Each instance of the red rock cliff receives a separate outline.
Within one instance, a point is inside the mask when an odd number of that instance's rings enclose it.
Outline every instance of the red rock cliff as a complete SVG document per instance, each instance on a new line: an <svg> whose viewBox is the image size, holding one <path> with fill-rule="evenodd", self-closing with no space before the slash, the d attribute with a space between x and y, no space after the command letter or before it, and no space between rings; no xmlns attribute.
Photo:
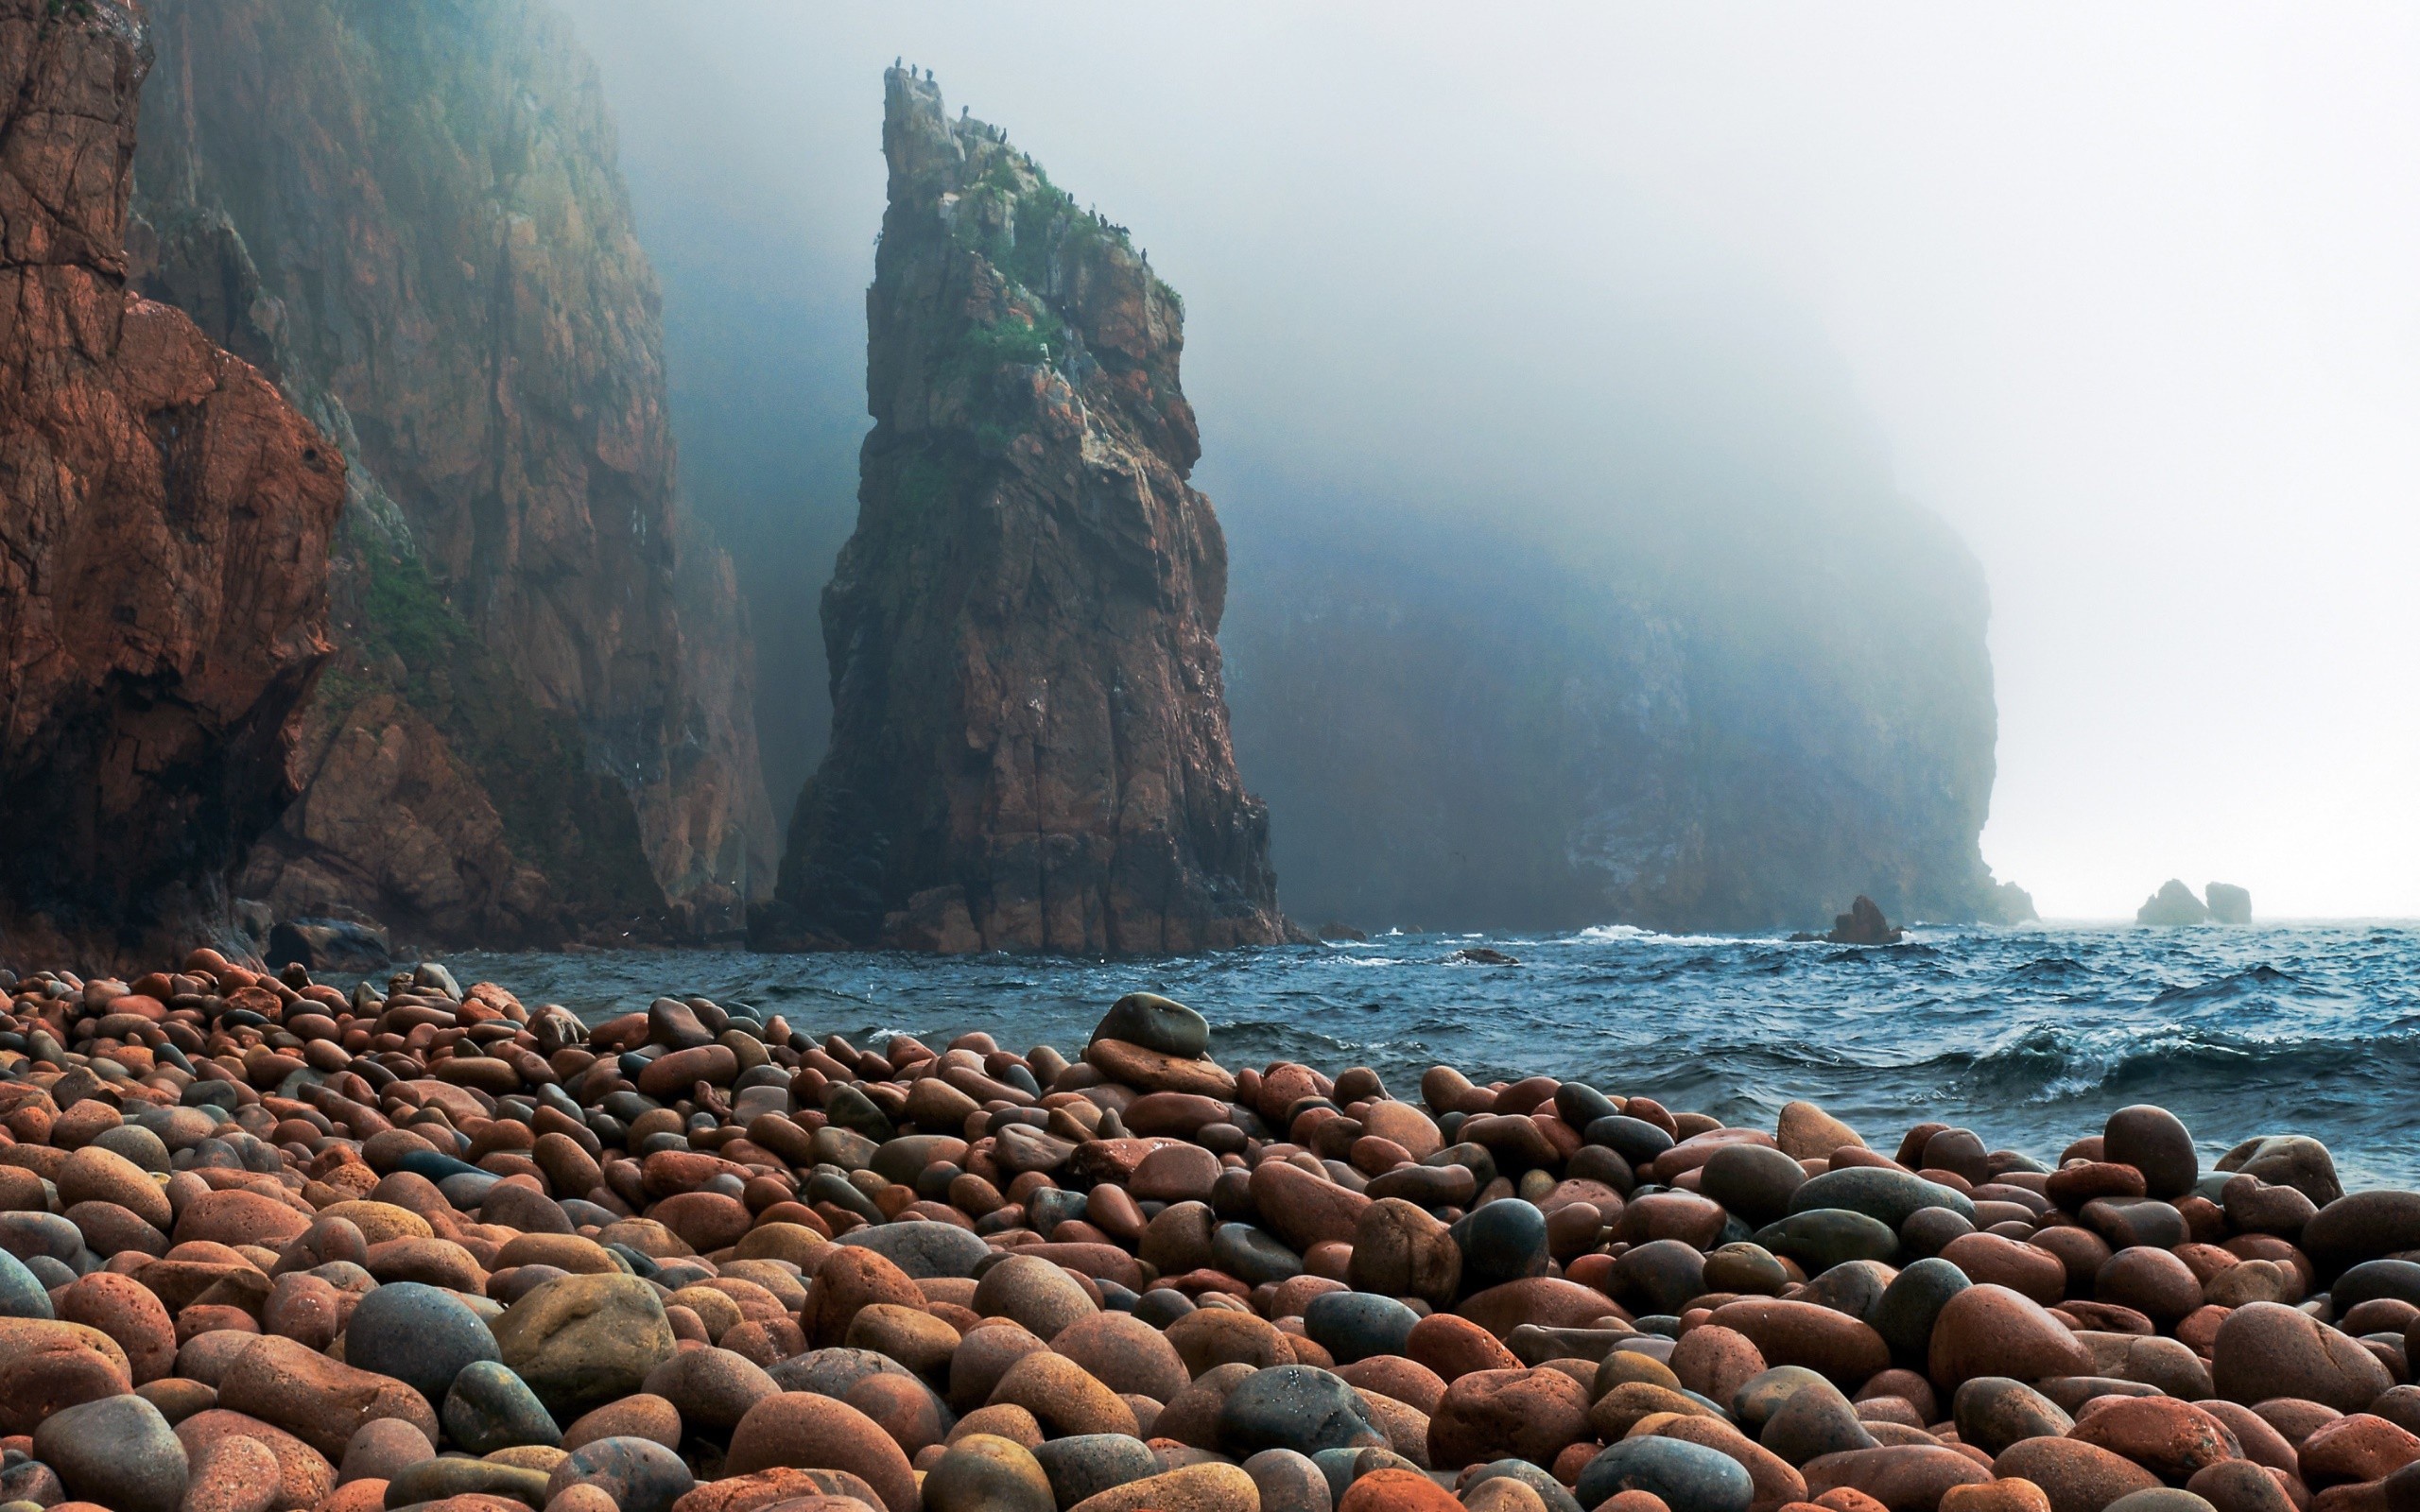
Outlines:
<svg viewBox="0 0 2420 1512"><path fill-rule="evenodd" d="M154 0L158 66L147 87L137 205L156 232L144 282L265 364L345 448L355 473L334 575L338 657L305 727L306 794L251 858L242 885L282 913L370 913L421 940L511 944L736 925L745 890L769 883L775 837L755 748L742 613L726 563L694 536L681 503L666 404L657 286L633 232L612 122L592 67L562 19L530 0L446 7L368 0Z"/></svg>
<svg viewBox="0 0 2420 1512"><path fill-rule="evenodd" d="M210 343L183 313L128 292L124 233L140 88L148 56L140 12L107 0L0 0L0 959L104 968L130 958L154 959L226 928L225 871L290 799L300 709L327 656L328 545L345 488L343 459L251 365Z"/></svg>
<svg viewBox="0 0 2420 1512"><path fill-rule="evenodd" d="M1226 590L1226 545L1209 501L1185 481L1200 450L1195 420L1179 386L1183 306L1113 226L1080 210L988 124L947 115L939 90L896 68L885 77L889 200L869 305L869 406L876 422L861 452L860 519L822 600L835 711L831 750L800 799L775 902L752 922L759 945L873 944L942 951L1001 949L1094 954L1181 952L1275 940L1281 934L1263 805L1243 789L1231 746L1216 635Z"/></svg>

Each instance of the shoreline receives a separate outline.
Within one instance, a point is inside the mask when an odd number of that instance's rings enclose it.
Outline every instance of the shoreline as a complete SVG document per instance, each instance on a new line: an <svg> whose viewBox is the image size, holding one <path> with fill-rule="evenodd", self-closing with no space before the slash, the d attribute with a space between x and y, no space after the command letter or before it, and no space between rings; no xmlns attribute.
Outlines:
<svg viewBox="0 0 2420 1512"><path fill-rule="evenodd" d="M1230 1063L1370 1064L1405 1089L1439 1060L1483 1080L1546 1072L1603 1085L1649 1088L1691 1108L1769 1128L1784 1103L1810 1097L1863 1128L1945 1119L2046 1160L2133 1101L2161 1101L2204 1135L2300 1129L2329 1143L2350 1179L2420 1188L2420 1107L2396 1090L2420 1080L2420 1028L2406 983L2420 979L2420 935L2257 927L2187 939L2137 931L1973 933L1910 951L1664 937L1485 937L1523 961L1517 970L1461 966L1445 959L1465 936L1401 936L1382 948L1110 963L1030 958L470 955L457 969L511 983L533 1002L552 997L588 1015L641 1008L666 985L852 1034L906 1031L942 1042L963 1027L987 1029L1011 1045L1080 1042L1105 1002L1147 983L1207 1012ZM2210 1141L2205 1162L2232 1145Z"/></svg>
<svg viewBox="0 0 2420 1512"><path fill-rule="evenodd" d="M784 1017L672 997L598 1023L431 965L346 993L300 972L254 973L206 952L133 982L20 981L0 1050L0 1387L14 1448L0 1491L174 1512L190 1491L273 1477L269 1505L742 1511L813 1496L823 1512L969 1512L976 1508L1350 1512L1449 1505L1498 1512L1761 1512L1820 1497L1828 1512L2105 1512L2119 1486L2196 1498L2137 1512L2400 1512L2420 1483L2301 1467L2326 1422L2376 1423L2354 1468L2377 1469L2420 1436L2420 1193L2344 1193L2325 1145L2295 1135L2248 1142L2208 1169L2172 1114L2137 1105L2041 1161L1938 1123L1874 1142L1806 1101L1761 1127L1541 1074L1482 1086L1441 1064L1406 1085L1363 1066L1221 1066L1207 1020L1148 992L1120 997L1080 1043L1012 1052L981 1032L860 1045ZM2283 1395L2345 1417L2310 1418L2279 1467L2253 1407ZM2144 1414L2225 1448L2188 1466Z"/></svg>

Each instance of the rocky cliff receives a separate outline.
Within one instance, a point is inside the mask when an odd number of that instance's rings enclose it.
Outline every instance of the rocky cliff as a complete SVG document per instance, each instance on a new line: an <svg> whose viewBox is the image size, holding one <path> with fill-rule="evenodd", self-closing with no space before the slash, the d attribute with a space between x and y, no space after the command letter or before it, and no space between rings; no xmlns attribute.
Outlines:
<svg viewBox="0 0 2420 1512"><path fill-rule="evenodd" d="M655 279L632 233L612 127L589 63L562 22L532 0L438 6L363 0L153 0L158 65L145 90L138 278L273 376L341 445L354 469L334 575L337 659L303 727L304 795L251 857L240 885L283 914L370 914L417 938L507 944L731 927L771 873L773 826L754 747L745 625L728 564L685 524L666 418Z"/></svg>
<svg viewBox="0 0 2420 1512"><path fill-rule="evenodd" d="M2021 890L1995 884L1978 845L1993 789L1996 720L1982 574L1958 540L1923 511L1888 500L1853 511L1812 501L1747 531L1725 529L1712 507L1662 526L1635 522L1522 535L1496 524L1441 522L1391 503L1307 495L1270 479L1236 521L1238 597L1226 632L1238 751L1274 812L1276 854L1297 917L1378 928L1551 930L1620 923L1668 931L1821 929L1862 893L1897 920L2002 920L2032 916Z"/></svg>
<svg viewBox="0 0 2420 1512"><path fill-rule="evenodd" d="M112 964L167 956L228 926L225 871L291 799L300 710L328 655L328 544L345 490L345 461L250 363L214 345L185 314L129 291L124 235L140 90L149 55L140 12L108 0L0 0L0 960Z"/></svg>
<svg viewBox="0 0 2420 1512"><path fill-rule="evenodd" d="M946 112L938 88L896 68L885 77L889 199L868 306L868 396L875 424L861 452L859 521L821 604L834 704L832 747L798 800L775 903L752 920L752 937L768 947L852 942L942 951L998 949L1089 954L1180 952L1273 940L1281 936L1264 805L1244 791L1232 752L1216 635L1226 593L1226 544L1208 500L1186 483L1200 449L1195 419L1179 385L1183 306L1114 226L1082 210L993 126Z"/></svg>

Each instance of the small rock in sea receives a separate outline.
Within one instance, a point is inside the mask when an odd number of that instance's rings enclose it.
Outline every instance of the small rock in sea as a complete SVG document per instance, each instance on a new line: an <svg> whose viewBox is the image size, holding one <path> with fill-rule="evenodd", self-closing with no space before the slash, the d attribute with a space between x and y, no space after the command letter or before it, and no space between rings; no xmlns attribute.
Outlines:
<svg viewBox="0 0 2420 1512"><path fill-rule="evenodd" d="M1453 953L1448 960L1467 964L1506 967L1521 965L1519 958L1488 947L1465 947Z"/></svg>
<svg viewBox="0 0 2420 1512"><path fill-rule="evenodd" d="M2210 882L2205 886L2204 895L2209 915L2214 922L2234 925L2244 925L2252 922L2252 898L2247 888L2220 882Z"/></svg>
<svg viewBox="0 0 2420 1512"><path fill-rule="evenodd" d="M1896 944L1904 938L1904 931L1891 924L1879 907L1868 897L1859 894L1854 901L1850 912L1836 916L1834 927L1824 937L1829 943L1866 946Z"/></svg>

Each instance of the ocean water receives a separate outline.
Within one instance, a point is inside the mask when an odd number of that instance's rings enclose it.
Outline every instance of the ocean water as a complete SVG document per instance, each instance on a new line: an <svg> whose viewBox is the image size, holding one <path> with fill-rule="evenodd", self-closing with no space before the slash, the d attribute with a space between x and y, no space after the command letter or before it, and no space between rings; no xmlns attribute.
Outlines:
<svg viewBox="0 0 2420 1512"><path fill-rule="evenodd" d="M1941 1119L2048 1160L2125 1104L2154 1101L2184 1118L2210 1160L2256 1133L2306 1133L2329 1144L2348 1186L2420 1187L2420 924L2347 922L2157 930L2113 926L1917 929L1898 947L1857 949L1760 936L1663 936L1618 926L1559 936L1388 935L1358 944L1256 949L1182 958L1103 962L998 955L941 959L889 954L782 956L711 951L452 955L445 960L462 980L493 979L530 1002L560 1002L595 1022L667 993L753 1005L820 1037L837 1030L863 1046L907 1031L938 1047L954 1034L981 1028L1009 1049L1047 1042L1073 1056L1104 1008L1124 991L1148 988L1192 1005L1213 1024L1213 1055L1234 1068L1296 1058L1329 1072L1368 1063L1397 1095L1415 1096L1421 1072L1443 1061L1481 1081L1541 1073L1768 1128L1783 1102L1811 1097L1888 1149L1912 1123ZM1481 944L1518 957L1518 966L1467 965L1454 952Z"/></svg>

